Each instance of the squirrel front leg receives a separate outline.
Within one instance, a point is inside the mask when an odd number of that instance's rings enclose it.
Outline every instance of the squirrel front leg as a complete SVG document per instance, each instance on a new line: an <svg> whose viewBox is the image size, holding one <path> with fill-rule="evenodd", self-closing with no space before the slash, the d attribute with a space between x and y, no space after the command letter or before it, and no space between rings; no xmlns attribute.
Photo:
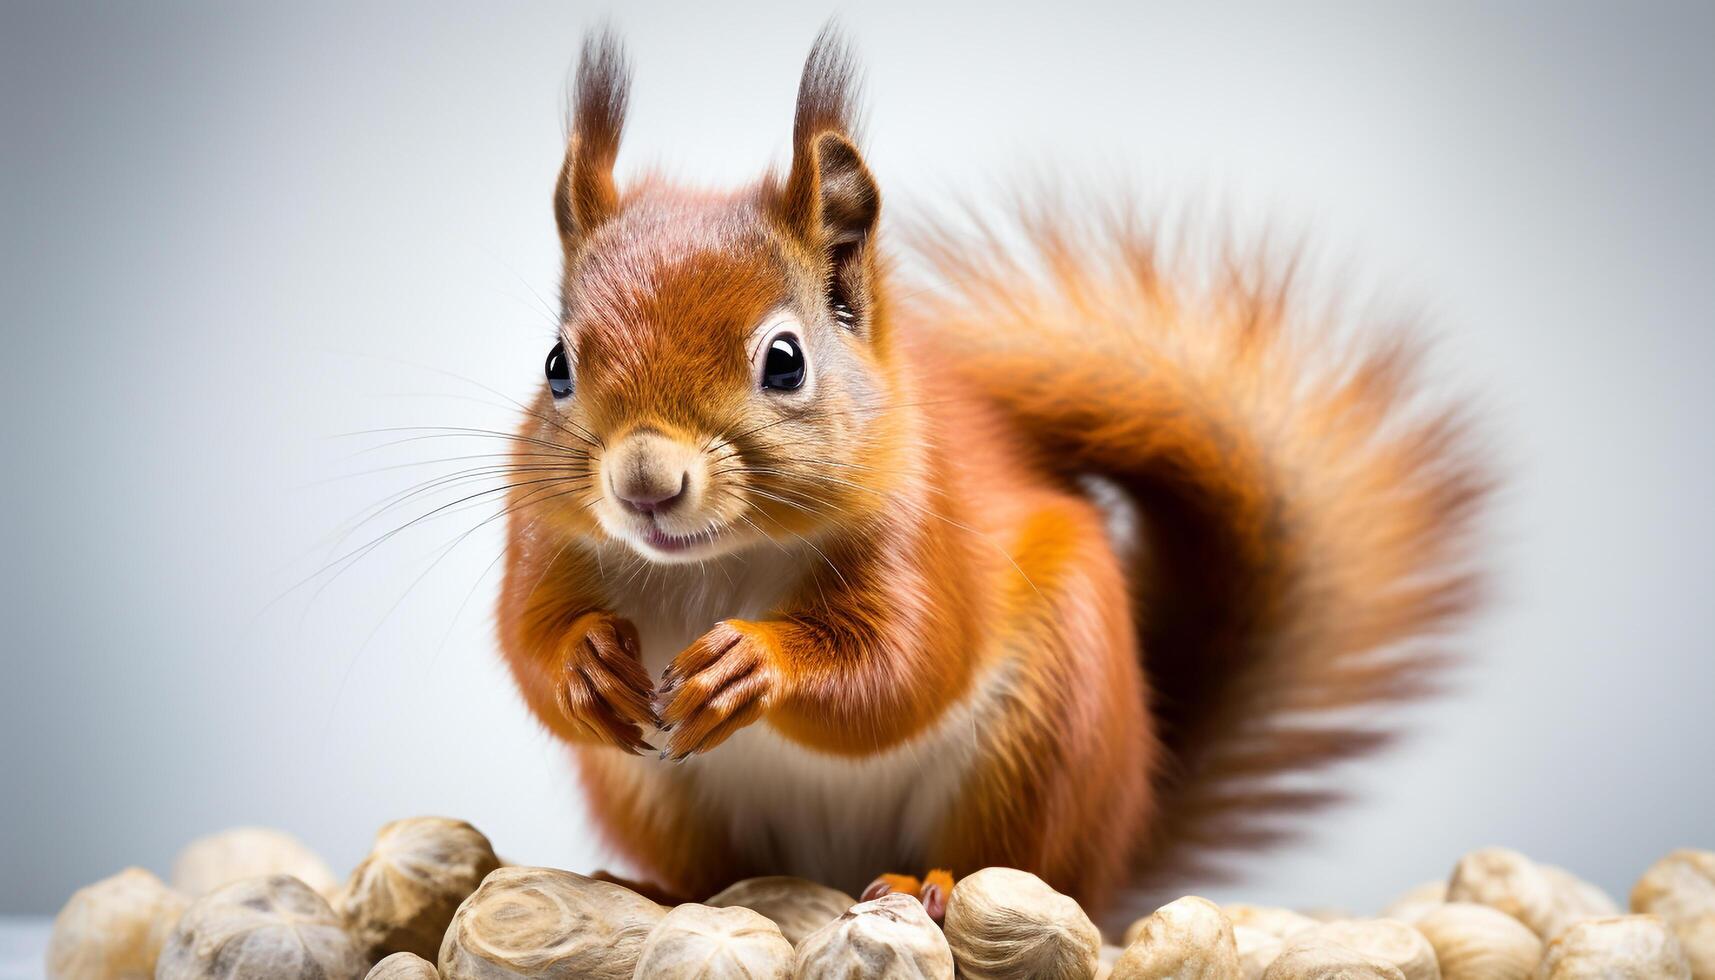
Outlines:
<svg viewBox="0 0 1715 980"><path fill-rule="evenodd" d="M661 758L682 761L691 754L709 750L761 717L778 699L787 683L789 644L800 631L787 621L754 622L726 619L697 639L666 668L654 705L664 731L669 733L668 745L660 751Z"/></svg>
<svg viewBox="0 0 1715 980"><path fill-rule="evenodd" d="M966 676L958 659L913 657L888 641L876 622L866 616L814 621L786 618L757 621L729 620L719 623L680 654L665 671L655 705L670 740L660 757L677 761L708 750L765 716L784 736L831 752L874 752L909 736L945 705L944 693L957 691Z"/></svg>
<svg viewBox="0 0 1715 980"><path fill-rule="evenodd" d="M643 726L657 723L651 705L652 685L639 657L637 632L631 623L607 611L589 611L560 626L543 623L530 631L517 646L509 645L507 660L530 707L553 732L569 742L607 744L637 754L652 748L643 738Z"/></svg>

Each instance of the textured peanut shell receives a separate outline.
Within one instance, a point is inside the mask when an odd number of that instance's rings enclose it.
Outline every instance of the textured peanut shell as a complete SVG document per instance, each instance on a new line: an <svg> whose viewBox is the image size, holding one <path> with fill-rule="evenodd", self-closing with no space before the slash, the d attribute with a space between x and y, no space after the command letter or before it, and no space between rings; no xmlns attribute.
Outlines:
<svg viewBox="0 0 1715 980"><path fill-rule="evenodd" d="M1285 948L1285 941L1267 932L1246 926L1234 926L1233 930L1241 977L1245 980L1260 980L1266 970Z"/></svg>
<svg viewBox="0 0 1715 980"><path fill-rule="evenodd" d="M1413 925L1429 941L1435 952L1443 980L1528 980L1541 958L1543 945L1539 937L1521 922L1498 909L1474 903L1453 902L1445 903L1422 915Z"/></svg>
<svg viewBox="0 0 1715 980"><path fill-rule="evenodd" d="M1670 925L1684 952L1695 980L1715 980L1715 913L1674 920Z"/></svg>
<svg viewBox="0 0 1715 980"><path fill-rule="evenodd" d="M487 838L466 822L438 817L418 817L391 822L380 828L370 853L353 872L332 903L368 957L375 959L396 952L409 952L425 958L435 957L456 908L500 864Z"/></svg>
<svg viewBox="0 0 1715 980"><path fill-rule="evenodd" d="M990 867L960 879L949 896L943 928L962 977L971 980L1010 980L1027 977L1043 980L1089 980L1098 966L1101 934L1074 900L1057 892L1033 874L1009 868Z"/></svg>
<svg viewBox="0 0 1715 980"><path fill-rule="evenodd" d="M494 870L457 909L439 950L438 967L445 980L495 980L526 977L547 980L630 980L649 933L663 918L667 910L623 887L568 872L545 868L507 867Z"/></svg>
<svg viewBox="0 0 1715 980"><path fill-rule="evenodd" d="M1098 954L1098 965L1093 980L1108 980L1112 977L1114 966L1124 951L1122 947L1104 943Z"/></svg>
<svg viewBox="0 0 1715 980"><path fill-rule="evenodd" d="M162 950L155 977L159 980L360 980L369 965L326 900L298 879L284 874L238 881L218 889L190 904Z"/></svg>
<svg viewBox="0 0 1715 980"><path fill-rule="evenodd" d="M130 868L76 891L55 918L46 956L46 974L49 980L146 980L153 977L160 951L187 906L187 900L144 869Z"/></svg>
<svg viewBox="0 0 1715 980"><path fill-rule="evenodd" d="M1654 864L1639 878L1631 893L1630 900L1631 912L1656 915L1668 921L1711 914L1715 914L1715 852L1683 849L1671 853Z"/></svg>
<svg viewBox="0 0 1715 980"><path fill-rule="evenodd" d="M1555 918L1553 928L1555 936L1577 922L1593 918L1609 918L1625 914L1624 910L1602 889L1557 866L1539 863L1539 868L1548 879L1555 890Z"/></svg>
<svg viewBox="0 0 1715 980"><path fill-rule="evenodd" d="M1691 971L1678 941L1662 920L1649 914L1587 920L1574 924L1548 945L1535 974L1536 980L1691 980Z"/></svg>
<svg viewBox="0 0 1715 980"><path fill-rule="evenodd" d="M773 921L745 907L717 908L699 904L685 904L672 909L650 933L633 976L638 980L788 980L792 974L794 951Z"/></svg>
<svg viewBox="0 0 1715 980"><path fill-rule="evenodd" d="M1421 884L1399 896L1381 912L1381 917L1414 924L1420 917L1447 903L1448 882L1443 879Z"/></svg>
<svg viewBox="0 0 1715 980"><path fill-rule="evenodd" d="M1263 974L1264 980L1404 980L1404 974L1393 964L1322 937L1306 934L1290 942Z"/></svg>
<svg viewBox="0 0 1715 980"><path fill-rule="evenodd" d="M1127 933L1135 936L1115 965L1112 974L1113 980L1155 980L1170 976L1176 980L1240 980L1241 970L1231 923L1216 904L1200 897L1187 896L1161 907Z"/></svg>
<svg viewBox="0 0 1715 980"><path fill-rule="evenodd" d="M1490 906L1510 915L1528 927L1545 941L1552 939L1558 929L1559 909L1555 884L1536 864L1517 852L1502 848L1485 848L1466 855L1458 862L1449 881L1447 901L1471 902Z"/></svg>
<svg viewBox="0 0 1715 980"><path fill-rule="evenodd" d="M797 947L793 980L951 980L954 976L954 957L945 938L917 900L901 893L893 893L856 905L803 940Z"/></svg>
<svg viewBox="0 0 1715 980"><path fill-rule="evenodd" d="M1405 980L1405 973L1399 973L1398 966L1334 942L1308 935L1290 942L1262 974L1262 980Z"/></svg>
<svg viewBox="0 0 1715 980"><path fill-rule="evenodd" d="M1467 854L1456 866L1448 886L1448 900L1473 902L1489 905L1516 917L1547 943L1572 925L1589 919L1615 917L1621 910L1602 890L1559 867L1534 862L1517 852L1502 848L1487 848Z"/></svg>
<svg viewBox="0 0 1715 980"><path fill-rule="evenodd" d="M384 957L367 975L365 980L440 980L440 975L432 963L412 953L400 952Z"/></svg>
<svg viewBox="0 0 1715 980"><path fill-rule="evenodd" d="M1298 912L1278 907L1252 905L1247 903L1234 903L1223 906L1223 911L1234 926L1244 926L1268 933L1284 940L1289 940L1299 934L1315 928L1321 924L1318 920Z"/></svg>
<svg viewBox="0 0 1715 980"><path fill-rule="evenodd" d="M1408 924L1393 919L1354 919L1327 923L1303 935L1324 939L1394 965L1409 980L1441 980L1434 948L1421 933Z"/></svg>
<svg viewBox="0 0 1715 980"><path fill-rule="evenodd" d="M295 837L282 831L263 827L237 827L196 839L180 850L173 863L171 878L173 888L194 899L236 881L279 874L292 875L324 897L335 894L340 884L322 858Z"/></svg>
<svg viewBox="0 0 1715 980"><path fill-rule="evenodd" d="M709 899L705 904L712 907L744 907L763 915L775 923L788 942L795 946L811 933L832 921L855 904L856 900L843 892L805 879L787 876L771 876L743 880L730 886Z"/></svg>
<svg viewBox="0 0 1715 980"><path fill-rule="evenodd" d="M1651 866L1633 887L1630 900L1632 912L1658 915L1667 922L1681 943L1696 980L1715 980L1715 852L1685 849L1673 852Z"/></svg>

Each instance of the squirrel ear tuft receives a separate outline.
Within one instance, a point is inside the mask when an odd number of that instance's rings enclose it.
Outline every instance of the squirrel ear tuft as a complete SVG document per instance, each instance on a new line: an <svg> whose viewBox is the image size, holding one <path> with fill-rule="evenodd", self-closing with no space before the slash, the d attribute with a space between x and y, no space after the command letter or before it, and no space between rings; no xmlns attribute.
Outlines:
<svg viewBox="0 0 1715 980"><path fill-rule="evenodd" d="M612 175L628 104L631 70L622 45L610 27L588 33L584 41L574 87L567 149L554 193L554 214L564 250L569 254L583 238L618 211L618 194Z"/></svg>
<svg viewBox="0 0 1715 980"><path fill-rule="evenodd" d="M857 65L850 49L830 23L818 36L802 72L795 116L792 165L779 203L780 217L806 244L825 249L862 243L870 238L878 218L880 201L878 188L856 145L857 125L854 118L859 86Z"/></svg>

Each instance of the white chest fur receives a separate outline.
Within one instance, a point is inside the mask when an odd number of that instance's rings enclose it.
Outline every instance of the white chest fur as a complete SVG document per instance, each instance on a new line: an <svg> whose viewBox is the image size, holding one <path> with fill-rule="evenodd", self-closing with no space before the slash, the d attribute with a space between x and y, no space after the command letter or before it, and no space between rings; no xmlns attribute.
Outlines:
<svg viewBox="0 0 1715 980"><path fill-rule="evenodd" d="M725 822L736 845L752 864L769 872L805 876L854 892L881 872L917 873L976 752L978 723L990 684L978 684L975 693L949 711L931 730L884 752L855 759L823 753L789 741L762 722L745 729L711 751L676 764L645 755L630 762L639 781L670 780L690 786L709 818ZM645 664L655 678L682 649L722 618L761 619L777 607L785 588L805 571L804 558L789 553L760 551L723 567L681 566L659 570L648 584L631 588L616 610L637 625Z"/></svg>

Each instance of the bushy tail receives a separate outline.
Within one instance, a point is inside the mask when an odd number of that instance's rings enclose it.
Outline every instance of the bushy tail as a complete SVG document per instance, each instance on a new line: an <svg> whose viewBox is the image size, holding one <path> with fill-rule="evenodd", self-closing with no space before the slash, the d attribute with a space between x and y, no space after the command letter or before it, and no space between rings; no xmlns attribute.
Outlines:
<svg viewBox="0 0 1715 980"><path fill-rule="evenodd" d="M1449 625L1473 603L1472 521L1485 489L1461 415L1444 404L1425 400L1414 383L1414 351L1398 323L1378 334L1349 331L1335 310L1310 308L1292 287L1292 261L1270 267L1264 248L1245 257L1216 243L1169 261L1156 238L1132 220L1075 220L1059 208L1034 211L1007 227L917 231L914 249L936 280L902 314L960 347L956 358L1026 431L1046 461L1070 474L1097 474L1124 489L1142 514L1135 603L1155 713L1170 763L1156 778L1160 818L1139 838L1139 884L1169 872L1219 872L1207 859L1222 849L1272 843L1287 830L1279 819L1338 797L1322 782L1294 777L1375 748L1390 737L1379 708L1427 691Z"/></svg>

